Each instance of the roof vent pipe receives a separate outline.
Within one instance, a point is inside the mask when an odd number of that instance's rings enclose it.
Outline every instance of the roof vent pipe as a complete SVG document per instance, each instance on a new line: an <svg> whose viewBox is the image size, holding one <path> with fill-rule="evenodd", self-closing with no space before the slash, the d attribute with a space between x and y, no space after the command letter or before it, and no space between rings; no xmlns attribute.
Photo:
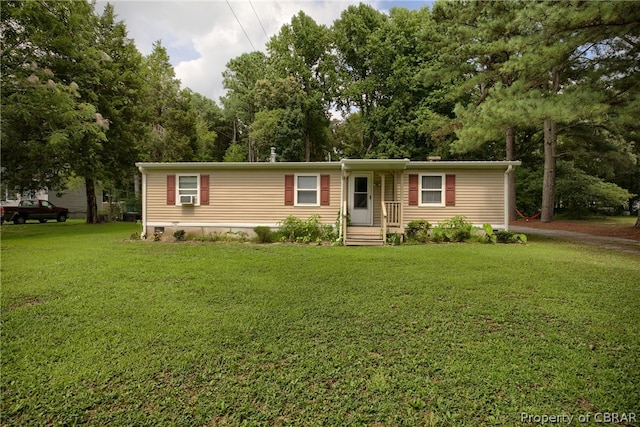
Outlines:
<svg viewBox="0 0 640 427"><path fill-rule="evenodd" d="M275 163L276 161L276 148L272 146L273 147L270 147L271 152L270 153L270 162Z"/></svg>

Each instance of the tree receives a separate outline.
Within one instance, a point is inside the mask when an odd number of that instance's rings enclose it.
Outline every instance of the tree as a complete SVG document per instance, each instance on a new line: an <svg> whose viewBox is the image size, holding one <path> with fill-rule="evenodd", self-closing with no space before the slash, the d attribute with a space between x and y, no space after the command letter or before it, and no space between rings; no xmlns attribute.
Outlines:
<svg viewBox="0 0 640 427"><path fill-rule="evenodd" d="M145 58L143 74L146 82L144 88L143 101L147 123L147 138L140 141L139 149L141 153L142 160L156 162L179 161L191 161L195 159L198 151L198 135L196 126L198 118L191 104L191 93L188 89L180 90L180 81L175 78L175 73L166 50L159 40L153 44L153 51Z"/></svg>
<svg viewBox="0 0 640 427"><path fill-rule="evenodd" d="M255 105L256 101L254 94L254 88L257 81L266 77L267 69L267 57L261 52L252 52L241 55L229 61L226 65L227 69L223 73L223 84L228 93L221 99L227 113L231 116L233 125L231 145L238 143L242 137L246 137L247 155L246 161L255 161L253 141L249 136L248 128L254 120L257 109ZM239 151L234 149L235 154Z"/></svg>
<svg viewBox="0 0 640 427"><path fill-rule="evenodd" d="M304 95L304 101L301 107L303 118L302 124L304 143L304 162L324 158L328 139L329 109L331 102L331 90L334 79L335 60L329 50L330 40L330 31L323 25L319 25L302 11L292 18L291 23L282 27L279 33L268 42L267 47L270 57L270 65L274 78L281 78L292 77L299 86Z"/></svg>
<svg viewBox="0 0 640 427"><path fill-rule="evenodd" d="M92 101L98 111L96 120L106 135L95 158L90 158L86 163L76 162L76 174L84 177L87 199L87 222L92 223L97 222L97 202L95 198L95 184L100 181L105 187L111 187L111 194L116 193L116 188L126 188L135 174L134 163L138 160L137 141L145 137L145 129L143 123L143 111L140 105L142 96L143 81L140 73L142 61L142 56L128 36L124 22L116 22L113 6L107 5L96 26L95 46L99 49L100 57L99 63L93 65L93 79L84 83L91 91Z"/></svg>
<svg viewBox="0 0 640 427"><path fill-rule="evenodd" d="M137 156L133 142L139 137L138 92L140 82L137 71L141 58L132 42L126 38L126 29L123 23L116 23L112 7L108 5L100 18L94 14L93 6L85 1L73 2L30 2L3 3L2 75L3 103L2 127L4 180L19 191L44 189L61 192L72 177L79 177L84 180L87 192L87 223L97 223L96 181L122 184L123 176L130 178L133 161Z"/></svg>
<svg viewBox="0 0 640 427"><path fill-rule="evenodd" d="M386 22L387 16L370 6L361 3L357 6L349 6L334 23L332 27L333 40L336 47L338 68L338 83L335 90L336 105L349 115L354 108L361 117L363 149L358 153L359 156L366 155L373 147L375 140L373 129L367 126L373 111L378 104L378 91L379 85L376 81L376 74L377 69L374 65L377 45L375 35Z"/></svg>
<svg viewBox="0 0 640 427"><path fill-rule="evenodd" d="M634 28L638 12L632 7L609 3L596 3L544 2L540 3L494 3L488 6L475 4L461 4L457 10L463 14L465 9L488 8L495 19L485 19L483 13L473 15L472 26L482 43L467 62L483 65L479 68L488 79L481 80L478 93L466 107L456 108L460 126L456 133L461 140L454 147L463 149L497 138L496 129L525 128L537 122L543 131L544 163L542 209L542 221L552 221L555 202L556 161L559 155L558 135L579 124L601 125L612 111L608 91L603 85L603 74L612 83L625 73L611 73L611 68L604 65L613 57L628 57L630 49L618 49L611 41L616 39L618 34L626 34ZM490 30L502 21L506 22L508 38L504 39ZM477 60L478 52L491 61ZM487 41L481 38L486 34L492 35ZM606 49L595 48L606 44ZM502 19L506 12L508 19Z"/></svg>
<svg viewBox="0 0 640 427"><path fill-rule="evenodd" d="M297 82L291 77L285 78L263 79L256 82L254 93L257 111L255 118L250 127L250 136L254 142L254 153L256 160L267 160L270 156L270 148L274 147L280 159L286 161L303 161L305 157L305 140L304 129L305 119L304 112L305 96Z"/></svg>

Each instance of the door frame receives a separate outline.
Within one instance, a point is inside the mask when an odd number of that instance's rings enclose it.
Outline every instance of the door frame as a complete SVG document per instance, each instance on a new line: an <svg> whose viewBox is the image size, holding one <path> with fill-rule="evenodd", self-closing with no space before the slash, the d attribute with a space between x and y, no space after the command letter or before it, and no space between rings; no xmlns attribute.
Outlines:
<svg viewBox="0 0 640 427"><path fill-rule="evenodd" d="M348 211L350 215L351 224L355 226L373 226L373 172L352 172L349 177ZM367 208L368 214L367 212L368 219L364 221L359 222L358 219L354 222L354 204L355 182L355 177L366 177L368 185L367 188L368 201Z"/></svg>

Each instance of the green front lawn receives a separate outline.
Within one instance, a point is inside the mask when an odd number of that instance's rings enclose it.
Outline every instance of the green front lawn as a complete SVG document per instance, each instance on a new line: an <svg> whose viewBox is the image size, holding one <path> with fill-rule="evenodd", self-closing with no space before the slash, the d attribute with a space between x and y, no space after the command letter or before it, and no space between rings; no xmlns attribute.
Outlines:
<svg viewBox="0 0 640 427"><path fill-rule="evenodd" d="M530 240L528 245L453 244L389 247L338 247L280 244L153 243L127 240L140 227L133 224L88 225L73 221L61 224L2 225L2 373L1 377L2 425L110 424L119 425L519 425L523 414L568 414L576 416L603 412L640 413L640 264L637 257L555 242Z"/></svg>

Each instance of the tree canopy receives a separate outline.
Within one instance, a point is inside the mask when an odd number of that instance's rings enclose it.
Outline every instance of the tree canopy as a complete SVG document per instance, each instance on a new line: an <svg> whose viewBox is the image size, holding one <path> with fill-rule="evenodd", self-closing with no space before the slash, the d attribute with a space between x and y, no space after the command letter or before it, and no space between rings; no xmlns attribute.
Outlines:
<svg viewBox="0 0 640 427"><path fill-rule="evenodd" d="M134 173L134 161L267 161L274 146L279 161L335 160L342 157L423 159L432 154L447 159L520 159L524 162L517 174L518 197L511 195L512 210L542 211L544 221L551 221L557 207L577 213L602 206L619 207L633 202L640 191L638 132L640 73L640 10L636 2L514 1L495 2L443 1L418 9L392 8L387 14L365 4L347 7L329 28L301 11L271 37L262 51L248 52L230 60L223 75L226 94L219 104L180 86L163 43L155 42L152 53L144 58L127 37L126 23L118 22L111 5L99 16L88 1L6 1L2 12L2 182L17 191L45 188L61 191L71 177L81 177L88 187L99 182L122 188Z"/></svg>

